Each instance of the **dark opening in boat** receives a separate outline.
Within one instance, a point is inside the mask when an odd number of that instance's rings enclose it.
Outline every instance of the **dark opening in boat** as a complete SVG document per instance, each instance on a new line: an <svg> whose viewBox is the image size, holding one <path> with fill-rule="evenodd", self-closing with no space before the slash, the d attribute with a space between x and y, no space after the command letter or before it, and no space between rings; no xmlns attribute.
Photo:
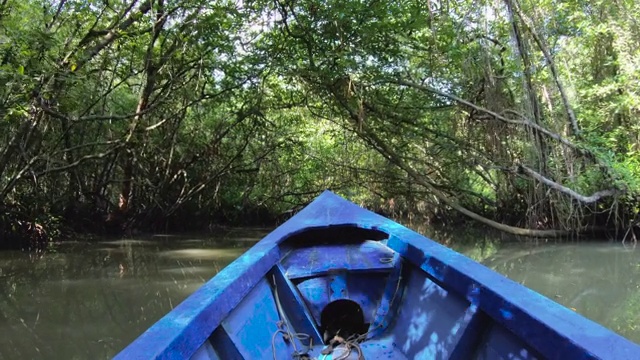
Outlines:
<svg viewBox="0 0 640 360"><path fill-rule="evenodd" d="M285 239L282 243L292 247L303 246L309 246L319 244L329 244L338 242L343 243L360 243L369 240L378 241L388 239L389 235L382 231L375 229L368 229L359 227L355 225L337 225L324 227L308 228Z"/></svg>
<svg viewBox="0 0 640 360"><path fill-rule="evenodd" d="M361 306L353 301L346 299L340 299L330 303L321 311L321 330L323 335L323 339L326 345L336 336L346 339L354 338L360 335L366 334L368 330L369 324L364 322L364 315Z"/></svg>

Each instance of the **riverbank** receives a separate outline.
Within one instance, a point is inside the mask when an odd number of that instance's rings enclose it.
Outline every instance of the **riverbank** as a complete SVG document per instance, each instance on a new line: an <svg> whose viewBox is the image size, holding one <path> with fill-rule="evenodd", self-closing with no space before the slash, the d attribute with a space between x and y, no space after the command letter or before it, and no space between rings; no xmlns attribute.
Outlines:
<svg viewBox="0 0 640 360"><path fill-rule="evenodd" d="M33 252L42 252L52 243L81 238L86 239L96 239L105 237L116 238L158 233L214 233L236 227L257 227L272 228L280 224L302 209L304 203L286 211L276 211L261 207L251 207L206 211L195 208L190 215L185 211L176 212L170 216L156 215L141 212L128 214L109 212L90 211L87 207L83 213L79 209L56 214L50 213L26 215L22 212L5 210L0 218L0 250L21 250ZM451 209L428 209L423 203L416 206L398 205L388 202L362 205L378 213L412 227L416 226L429 232L433 229L463 228L491 234L498 238L506 237L519 242L527 241L533 237L519 236L505 233L472 220L462 214ZM550 237L556 242L577 241L616 241L633 243L638 229L635 225L630 228L617 227L614 222L608 226L588 226L575 231L566 230L558 231L559 235Z"/></svg>

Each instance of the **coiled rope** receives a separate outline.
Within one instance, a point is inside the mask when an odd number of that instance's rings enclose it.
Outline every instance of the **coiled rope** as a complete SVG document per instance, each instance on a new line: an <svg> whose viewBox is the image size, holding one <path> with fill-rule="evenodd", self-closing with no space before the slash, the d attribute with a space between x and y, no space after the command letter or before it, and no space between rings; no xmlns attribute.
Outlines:
<svg viewBox="0 0 640 360"><path fill-rule="evenodd" d="M277 360L276 355L275 343L276 337L279 333L283 334L283 339L286 341L290 341L293 347L294 351L292 354L292 359L299 360L310 359L308 354L313 346L313 339L310 335L303 333L292 333L285 314L282 308L279 298L275 277L273 275L273 280L276 305L279 316L281 320L276 323L277 328L272 337L272 347L273 359ZM298 350L296 344L297 339L302 345L304 340L308 340L309 342L305 349Z"/></svg>

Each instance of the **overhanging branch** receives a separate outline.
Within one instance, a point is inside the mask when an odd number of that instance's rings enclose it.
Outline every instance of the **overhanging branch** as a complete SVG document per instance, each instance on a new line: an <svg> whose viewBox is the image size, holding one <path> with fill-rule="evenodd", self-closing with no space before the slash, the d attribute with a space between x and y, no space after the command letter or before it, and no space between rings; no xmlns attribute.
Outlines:
<svg viewBox="0 0 640 360"><path fill-rule="evenodd" d="M504 232L520 236L541 237L558 237L570 234L571 230L547 229L549 230L530 229L507 225L487 218L466 208L437 188L429 181L428 181L414 169L395 151L370 128L366 122L360 122L355 128L355 132L366 141L373 145L373 148L392 163L406 172L415 182L424 187L434 196L455 210L472 219L489 226ZM345 110L347 110L351 119L357 122L359 116L357 112L342 104Z"/></svg>
<svg viewBox="0 0 640 360"><path fill-rule="evenodd" d="M511 124L526 126L547 136L579 152L584 153L584 151L567 139L558 134L551 131L525 118L522 120L518 120L510 119L502 115L456 96L439 90L432 87L407 81L403 79L399 79L395 81L395 83L402 86L407 86L416 89L429 92L449 99L466 106L487 114L500 121Z"/></svg>
<svg viewBox="0 0 640 360"><path fill-rule="evenodd" d="M584 203L592 203L597 201L604 197L608 197L617 195L621 192L615 189L611 189L599 191L589 196L585 196L580 194L573 190L558 183L543 176L532 169L522 165L517 168L522 172L544 184L548 186L553 189L568 195L577 200Z"/></svg>

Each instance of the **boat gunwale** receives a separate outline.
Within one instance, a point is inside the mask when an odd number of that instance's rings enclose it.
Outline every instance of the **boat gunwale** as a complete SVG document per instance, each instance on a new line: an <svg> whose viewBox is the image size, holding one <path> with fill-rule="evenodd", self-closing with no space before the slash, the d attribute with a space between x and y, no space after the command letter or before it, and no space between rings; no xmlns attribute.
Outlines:
<svg viewBox="0 0 640 360"><path fill-rule="evenodd" d="M309 229L325 229L338 226L349 226L381 231L388 234L387 246L399 253L406 261L424 270L435 283L469 301L471 306L476 306L543 356L549 358L594 359L635 359L640 353L640 346L597 323L508 278L469 258L391 220L360 207L326 190L310 204L266 236L250 249L208 281L200 288L157 322L117 355L115 359L148 358L172 358L177 355L190 357L206 340L228 314L270 270L282 260L279 246L289 238ZM239 285L241 291L231 285Z"/></svg>

